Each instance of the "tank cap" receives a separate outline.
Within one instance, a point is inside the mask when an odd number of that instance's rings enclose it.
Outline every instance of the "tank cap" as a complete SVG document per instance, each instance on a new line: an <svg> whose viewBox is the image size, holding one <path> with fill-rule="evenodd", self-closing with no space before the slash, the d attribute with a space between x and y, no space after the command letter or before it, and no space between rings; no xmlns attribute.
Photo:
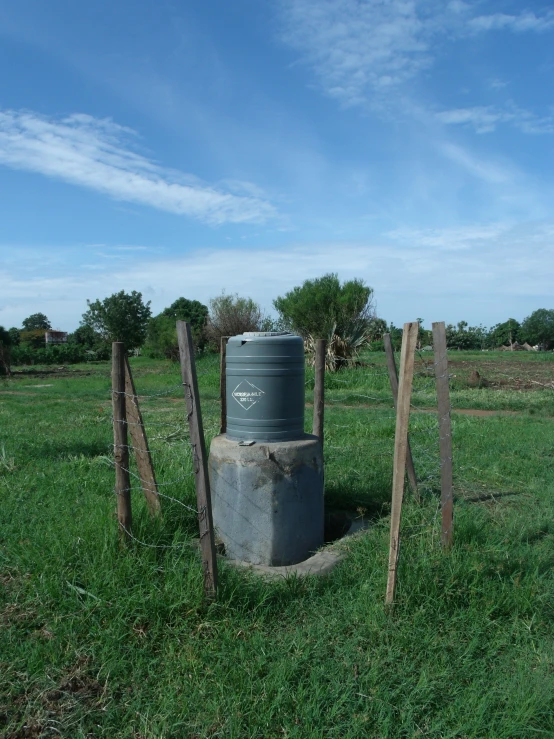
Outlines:
<svg viewBox="0 0 554 739"><path fill-rule="evenodd" d="M270 337L277 336L292 335L289 331L268 331L266 332L243 332L242 336L249 337Z"/></svg>

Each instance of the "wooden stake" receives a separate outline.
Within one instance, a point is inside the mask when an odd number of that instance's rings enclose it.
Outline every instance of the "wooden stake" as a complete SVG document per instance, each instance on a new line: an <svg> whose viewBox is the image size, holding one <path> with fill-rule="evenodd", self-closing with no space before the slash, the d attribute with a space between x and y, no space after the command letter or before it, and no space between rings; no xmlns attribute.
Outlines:
<svg viewBox="0 0 554 739"><path fill-rule="evenodd" d="M112 342L112 399L114 438L115 490L117 497L117 515L119 526L120 541L124 541L131 536L132 518L130 488L129 457L126 412L125 391L125 351L123 342Z"/></svg>
<svg viewBox="0 0 554 739"><path fill-rule="evenodd" d="M128 358L125 355L125 393L127 421L142 487L151 516L159 515L161 510L155 474L139 404Z"/></svg>
<svg viewBox="0 0 554 739"><path fill-rule="evenodd" d="M451 421L449 387L447 348L444 322L437 322L432 324L438 409L440 462L441 476L441 496L442 526L441 541L444 548L451 547L453 539L453 474L452 451Z"/></svg>
<svg viewBox="0 0 554 739"><path fill-rule="evenodd" d="M392 391L395 410L397 409L398 397L398 376L394 353L389 333L385 333L383 336L388 373ZM418 502L420 501L416 474L409 440L409 436L407 442L406 469L409 483L415 497Z"/></svg>
<svg viewBox="0 0 554 739"><path fill-rule="evenodd" d="M227 420L226 415L227 411L226 390L226 354L227 344L229 337L220 337L220 391L221 409L220 430L220 434L226 433L226 426Z"/></svg>
<svg viewBox="0 0 554 739"><path fill-rule="evenodd" d="M192 336L190 324L182 321L177 321L177 332L183 381L194 464L201 551L204 580L204 592L207 599L215 599L217 592L217 566L210 491L205 443L194 355Z"/></svg>
<svg viewBox="0 0 554 739"><path fill-rule="evenodd" d="M323 447L324 439L324 390L325 368L326 346L326 340L320 339L316 342L315 361L314 407L313 418L313 434L319 438Z"/></svg>
<svg viewBox="0 0 554 739"><path fill-rule="evenodd" d="M404 323L402 342L397 407L393 472L391 526L388 577L385 603L389 605L393 603L396 585L401 515L404 483L408 432L415 352L419 327L417 322Z"/></svg>

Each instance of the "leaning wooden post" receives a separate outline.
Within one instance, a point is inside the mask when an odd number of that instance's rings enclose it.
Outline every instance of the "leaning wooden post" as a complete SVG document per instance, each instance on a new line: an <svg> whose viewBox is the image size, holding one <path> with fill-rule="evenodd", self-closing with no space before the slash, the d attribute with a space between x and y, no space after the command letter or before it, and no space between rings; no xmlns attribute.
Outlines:
<svg viewBox="0 0 554 739"><path fill-rule="evenodd" d="M183 382L191 444L193 453L201 552L204 581L204 590L206 598L215 599L217 592L217 565L207 460L194 355L194 351L190 324L182 321L177 321L177 333Z"/></svg>
<svg viewBox="0 0 554 739"><path fill-rule="evenodd" d="M226 386L226 356L227 344L229 337L223 335L220 339L220 399L221 401L220 434L226 433L227 413Z"/></svg>
<svg viewBox="0 0 554 739"><path fill-rule="evenodd" d="M318 339L316 344L315 357L315 364L314 368L315 372L314 397L313 428L313 434L319 438L323 447L324 439L324 391L325 369L326 347L326 340L322 339Z"/></svg>
<svg viewBox="0 0 554 739"><path fill-rule="evenodd" d="M402 341L396 421L392 495L391 525L388 576L385 604L393 604L395 594L399 548L400 527L405 471L409 419L415 352L419 326L417 322L404 323Z"/></svg>
<svg viewBox="0 0 554 739"><path fill-rule="evenodd" d="M135 387L127 355L125 358L125 391L127 422L131 438L142 488L151 516L159 515L161 510L155 474L141 412L139 406Z"/></svg>
<svg viewBox="0 0 554 739"><path fill-rule="evenodd" d="M395 410L397 409L398 395L398 374L391 341L390 334L386 332L383 337L389 379L393 396L394 406ZM415 469L409 438L407 439L406 470L409 483L412 490L417 501L420 500Z"/></svg>
<svg viewBox="0 0 554 739"><path fill-rule="evenodd" d="M125 351L123 342L112 342L112 399L114 438L115 488L117 499L117 515L119 526L120 541L124 541L131 536L132 520L129 466L129 456L126 411L125 382Z"/></svg>
<svg viewBox="0 0 554 739"><path fill-rule="evenodd" d="M451 412L449 390L447 348L444 322L432 323L435 371L437 394L439 429L439 439L441 482L441 496L442 526L441 541L444 548L448 548L452 545L453 537L453 473L452 450L451 421Z"/></svg>

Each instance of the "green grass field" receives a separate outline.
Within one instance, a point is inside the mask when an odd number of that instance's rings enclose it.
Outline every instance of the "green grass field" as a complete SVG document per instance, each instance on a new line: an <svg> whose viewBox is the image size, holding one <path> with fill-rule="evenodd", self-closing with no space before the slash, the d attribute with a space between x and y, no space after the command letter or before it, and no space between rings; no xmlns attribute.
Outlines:
<svg viewBox="0 0 554 739"><path fill-rule="evenodd" d="M199 558L193 541L197 531L195 509L195 494L179 368L162 361L131 359L138 393L146 395L142 408L161 491L175 499L163 498L163 520L150 520L140 490L133 491L134 536L138 539L123 552L118 546L115 512L109 364L97 363L60 369L25 367L0 385L0 736L12 739L48 737L95 737L141 739L195 737L271 738L518 737L554 737L554 354L452 352L449 356L452 392L455 487L455 544L447 554L440 547L438 439L431 355L417 357L410 437L423 496L420 504L405 496L396 607L388 612L383 605L386 584L394 428L392 401L382 354L365 355L359 367L326 378L326 504L329 509L354 509L371 520L368 531L343 543L348 557L327 577L267 582L221 563L219 602L204 606ZM219 429L218 357L208 356L197 362L207 442ZM306 428L310 431L313 376L308 370Z"/></svg>

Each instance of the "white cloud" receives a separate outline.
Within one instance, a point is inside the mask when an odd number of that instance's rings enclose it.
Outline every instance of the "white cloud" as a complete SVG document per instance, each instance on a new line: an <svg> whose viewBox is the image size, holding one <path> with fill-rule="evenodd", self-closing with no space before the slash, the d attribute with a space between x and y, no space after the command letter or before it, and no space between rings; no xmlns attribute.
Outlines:
<svg viewBox="0 0 554 739"><path fill-rule="evenodd" d="M284 0L281 9L285 27L282 37L284 42L296 50L314 71L324 92L346 105L390 105L392 94L433 64L443 41L494 30L503 30L515 32L544 32L554 28L554 10L541 16L527 11L512 15L500 13L476 16L472 6L460 0L455 0L445 5L434 0L312 0Z"/></svg>
<svg viewBox="0 0 554 739"><path fill-rule="evenodd" d="M387 3L361 2L355 0L291 0L284 4L286 29L283 35L284 41L300 52L314 69L326 93L346 104L353 105L366 101L369 92L380 95L397 85L408 80L430 64L428 22L419 15L415 3L393 0Z"/></svg>
<svg viewBox="0 0 554 739"><path fill-rule="evenodd" d="M473 127L477 133L488 133L494 131L498 124L509 124L525 133L534 134L545 134L554 133L554 116L540 117L530 112L511 104L502 109L489 106L479 106L467 108L458 108L442 111L436 114L436 119L441 123L447 125L467 125Z"/></svg>
<svg viewBox="0 0 554 739"><path fill-rule="evenodd" d="M554 11L548 11L544 16L538 16L534 13L529 11L525 11L517 15L498 13L474 17L468 21L469 29L479 32L494 30L510 30L517 33L528 32L544 32L554 28Z"/></svg>
<svg viewBox="0 0 554 739"><path fill-rule="evenodd" d="M387 232L387 236L395 241L443 250L458 250L463 249L467 250L478 245L496 241L512 229L512 225L505 223L497 223L495 224L478 225L468 227L423 229L401 228Z"/></svg>
<svg viewBox="0 0 554 739"><path fill-rule="evenodd" d="M152 258L149 254L115 268L112 263L104 269L68 268L52 272L52 276L29 276L19 271L19 265L14 265L0 273L3 304L0 308L0 325L19 325L26 316L39 311L44 312L58 328L73 330L86 308L86 299L102 298L122 289L141 291L156 314L181 295L206 303L223 290L251 297L270 311L273 299L309 278L317 277L326 272L337 272L342 280L358 276L374 287L379 315L398 324L422 315L428 320L467 321L491 325L511 315L522 318L540 307L551 307L551 275L554 270L554 223L550 221L515 227L507 223L481 224L448 229L398 229L372 241L298 244L292 248L199 250L178 258ZM25 252L20 250L22 262Z"/></svg>
<svg viewBox="0 0 554 739"><path fill-rule="evenodd" d="M105 119L101 120L82 114L75 114L60 120L49 119L30 112L7 111L0 114L0 164L16 169L31 171L101 192L115 199L147 205L161 210L191 217L210 224L262 222L276 215L273 206L265 200L256 197L239 195L202 184L189 175L165 168L130 148L129 139L137 136L132 130Z"/></svg>

